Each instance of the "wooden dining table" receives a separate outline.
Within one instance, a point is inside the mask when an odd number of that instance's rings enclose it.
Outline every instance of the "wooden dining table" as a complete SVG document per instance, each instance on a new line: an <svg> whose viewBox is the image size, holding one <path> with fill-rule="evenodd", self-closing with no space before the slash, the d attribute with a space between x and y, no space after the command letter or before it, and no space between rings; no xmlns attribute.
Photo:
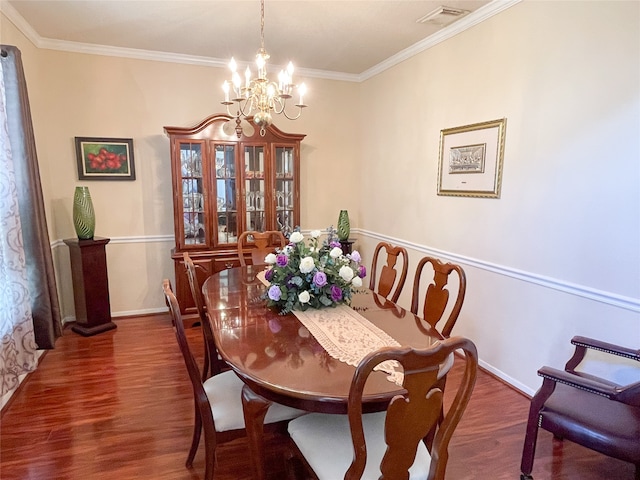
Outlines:
<svg viewBox="0 0 640 480"><path fill-rule="evenodd" d="M223 270L213 274L203 283L203 294L219 353L245 384L242 397L247 434L255 479L265 479L263 440L263 423L269 405L274 402L311 412L346 414L349 391L355 367L331 357L294 314L281 315L276 309L267 307L262 295L267 288L257 276L265 266L248 266ZM351 300L350 307L402 345L417 348L428 348L443 337L425 321L367 288L357 288ZM385 410L392 396L403 393L403 389L388 379L385 372L373 372L363 395L363 408L365 412Z"/></svg>

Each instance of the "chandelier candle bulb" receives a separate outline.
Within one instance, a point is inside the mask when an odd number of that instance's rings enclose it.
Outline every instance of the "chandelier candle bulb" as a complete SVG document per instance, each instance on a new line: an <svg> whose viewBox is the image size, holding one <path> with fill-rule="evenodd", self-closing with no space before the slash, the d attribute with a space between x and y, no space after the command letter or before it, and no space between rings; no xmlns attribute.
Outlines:
<svg viewBox="0 0 640 480"><path fill-rule="evenodd" d="M303 107L304 107L303 97L306 92L306 86L303 82L298 88L299 96L299 104L296 106Z"/></svg>
<svg viewBox="0 0 640 480"><path fill-rule="evenodd" d="M226 80L223 84L223 90L225 94L225 102L224 100L223 104L229 105L233 103L229 101L229 84Z"/></svg>

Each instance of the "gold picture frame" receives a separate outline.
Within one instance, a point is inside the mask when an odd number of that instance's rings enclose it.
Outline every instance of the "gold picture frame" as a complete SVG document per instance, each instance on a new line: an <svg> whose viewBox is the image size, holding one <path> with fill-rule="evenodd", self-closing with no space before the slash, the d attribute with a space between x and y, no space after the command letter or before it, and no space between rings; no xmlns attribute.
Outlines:
<svg viewBox="0 0 640 480"><path fill-rule="evenodd" d="M506 118L441 130L439 148L438 195L475 197L496 198L500 197L506 126Z"/></svg>

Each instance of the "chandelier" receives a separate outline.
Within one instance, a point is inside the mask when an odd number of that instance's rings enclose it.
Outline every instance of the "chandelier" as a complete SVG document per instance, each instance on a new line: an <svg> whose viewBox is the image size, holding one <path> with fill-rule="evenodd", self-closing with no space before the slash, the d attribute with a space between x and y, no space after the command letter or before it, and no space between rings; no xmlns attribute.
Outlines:
<svg viewBox="0 0 640 480"><path fill-rule="evenodd" d="M264 47L264 0L261 0L261 46L256 56L257 76L252 79L252 72L248 66L244 74L244 83L237 69L237 65L233 57L228 65L232 73L231 82L225 81L223 87L225 98L222 104L226 106L228 114L236 118L236 132L239 138L242 134L241 117L247 118L253 114L253 122L260 127L260 135L264 136L267 128L272 122L272 112L276 114L283 114L287 119L292 120L299 118L305 105L303 99L306 89L305 83L297 86L299 101L295 106L298 110L295 116L286 111L287 100L291 98L295 85L292 78L294 67L290 61L287 69L280 71L277 82L267 79L267 61L270 57ZM230 111L230 106L237 103L237 112L234 116Z"/></svg>

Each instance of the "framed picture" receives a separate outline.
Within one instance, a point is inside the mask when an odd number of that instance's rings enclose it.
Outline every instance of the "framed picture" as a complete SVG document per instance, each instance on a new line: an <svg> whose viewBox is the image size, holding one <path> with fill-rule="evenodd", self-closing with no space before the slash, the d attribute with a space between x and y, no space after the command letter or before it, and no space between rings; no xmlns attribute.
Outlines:
<svg viewBox="0 0 640 480"><path fill-rule="evenodd" d="M75 137L77 163L79 180L135 180L134 156L133 151L133 139Z"/></svg>
<svg viewBox="0 0 640 480"><path fill-rule="evenodd" d="M439 152L438 195L499 198L500 194L506 125L506 118L497 120L441 130Z"/></svg>

